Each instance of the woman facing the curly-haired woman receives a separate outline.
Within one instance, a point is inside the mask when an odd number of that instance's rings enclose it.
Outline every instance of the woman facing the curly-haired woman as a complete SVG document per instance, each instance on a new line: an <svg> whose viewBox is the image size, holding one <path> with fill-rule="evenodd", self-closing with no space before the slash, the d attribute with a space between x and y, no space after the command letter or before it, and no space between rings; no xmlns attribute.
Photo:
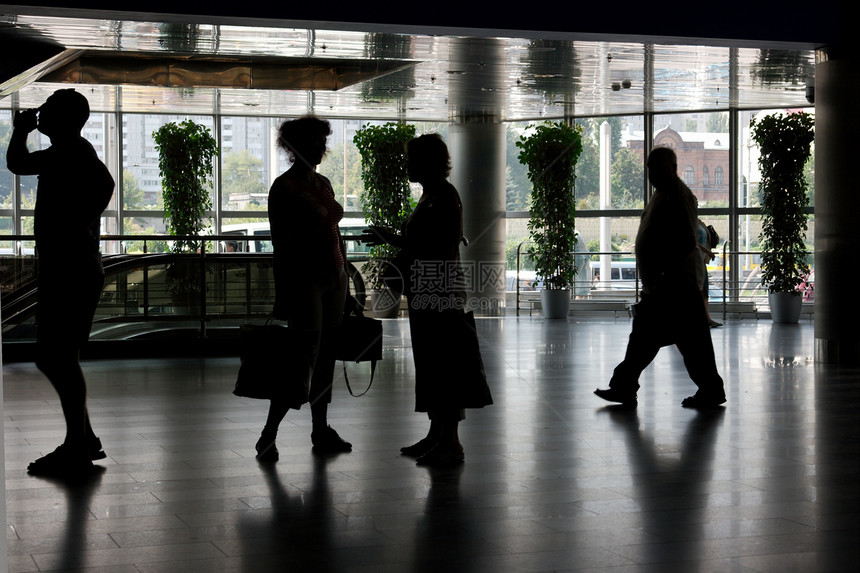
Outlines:
<svg viewBox="0 0 860 573"><path fill-rule="evenodd" d="M459 247L464 240L462 206L457 189L446 180L450 172L450 157L446 144L438 134L426 134L411 140L406 147L409 180L421 184L423 192L415 209L400 233L372 226L367 233L367 243L389 243L405 251L409 265L405 266L410 330L415 368L415 411L428 413L430 425L427 435L415 444L401 448L401 454L417 458L418 465L441 466L462 463L466 457L458 433L459 424L465 417L465 408L480 408L493 402L482 372L468 366L480 364L480 355L474 331L465 332L470 326L464 321L466 296L461 284Z"/></svg>

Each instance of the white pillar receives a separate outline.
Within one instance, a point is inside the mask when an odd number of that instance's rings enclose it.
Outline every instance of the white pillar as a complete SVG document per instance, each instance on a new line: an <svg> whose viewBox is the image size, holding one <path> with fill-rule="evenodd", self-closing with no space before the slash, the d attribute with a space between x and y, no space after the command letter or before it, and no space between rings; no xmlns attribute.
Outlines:
<svg viewBox="0 0 860 573"><path fill-rule="evenodd" d="M460 249L462 264L473 274L467 294L476 314L487 316L501 316L505 310L505 193L505 127L501 120L501 111L504 107L504 75L494 66L485 66L481 63L504 61L502 44L495 39L458 38L451 43L451 59L469 73L452 76L449 91L450 122L448 143L452 161L451 181L460 194L463 206L464 234L471 244Z"/></svg>
<svg viewBox="0 0 860 573"><path fill-rule="evenodd" d="M611 209L611 125L607 122L603 122L600 127L599 144L599 187L600 209ZM611 217L600 217L600 251L608 254L611 250ZM609 288L611 275L611 255L604 254L599 256L601 269L599 288Z"/></svg>

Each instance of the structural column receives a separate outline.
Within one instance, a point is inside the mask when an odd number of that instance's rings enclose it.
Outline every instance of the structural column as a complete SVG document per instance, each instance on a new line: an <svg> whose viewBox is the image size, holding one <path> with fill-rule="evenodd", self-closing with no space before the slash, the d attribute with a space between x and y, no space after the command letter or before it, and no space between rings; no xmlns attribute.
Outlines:
<svg viewBox="0 0 860 573"><path fill-rule="evenodd" d="M860 127L857 111L857 95L860 91L860 63L856 57L834 50L819 50L815 72L815 113L816 119L815 157L815 358L817 362L836 364L860 364L860 309L855 269L858 256L858 241L857 222L860 211L860 182L856 175L856 140Z"/></svg>
<svg viewBox="0 0 860 573"><path fill-rule="evenodd" d="M504 102L504 58L502 46L496 39L454 39L451 48L452 62L460 72L452 75L449 97L451 120L449 128L449 144L452 160L451 182L459 191L463 205L464 221L464 235L470 243L467 247L461 246L461 260L466 271L470 309L483 316L496 316L504 313L505 299L505 127L500 120Z"/></svg>

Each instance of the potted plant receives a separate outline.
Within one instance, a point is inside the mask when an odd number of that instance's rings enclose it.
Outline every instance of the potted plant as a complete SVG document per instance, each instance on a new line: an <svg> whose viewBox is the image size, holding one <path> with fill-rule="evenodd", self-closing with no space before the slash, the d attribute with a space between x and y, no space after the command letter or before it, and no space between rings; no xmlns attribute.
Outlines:
<svg viewBox="0 0 860 573"><path fill-rule="evenodd" d="M575 219L574 168L582 149L581 128L562 122L545 122L529 128L533 132L522 135L515 145L520 149L518 160L528 168L527 176L533 187L530 199L530 218L528 224L529 235L532 243L528 250L533 259L536 273L542 280L543 286L541 297L543 315L547 318L564 318L568 314L570 298L570 287L577 269L574 260L575 240L574 223Z"/></svg>
<svg viewBox="0 0 860 573"><path fill-rule="evenodd" d="M771 114L751 121L751 136L761 150L758 162L761 173L760 190L763 219L760 237L762 283L767 286L772 316L775 322L797 323L801 309L802 294L798 289L809 271L804 240L807 223L806 207L809 201L804 173L804 167L811 154L811 145L814 139L814 117L804 112Z"/></svg>
<svg viewBox="0 0 860 573"><path fill-rule="evenodd" d="M159 155L159 169L162 181L164 216L169 235L178 237L173 243L173 253L196 253L202 245L202 241L190 237L199 235L209 227L206 215L212 207L211 188L213 169L213 158L219 154L217 142L206 127L189 120L178 123L170 122L153 131L153 135ZM190 264L186 261L177 261L169 266L166 273L168 291L174 299L176 307L193 307L199 302L201 294L202 264Z"/></svg>
<svg viewBox="0 0 860 573"><path fill-rule="evenodd" d="M405 144L415 137L415 126L390 122L383 125L365 125L357 130L353 140L361 157L361 176L364 187L361 203L362 212L368 225L377 226L399 234L405 222L413 211L414 205L408 178ZM384 287L381 277L397 254L398 248L386 244L370 247L367 263L361 269L368 278L368 285L373 291L373 308L380 314L396 315L399 310L400 297Z"/></svg>

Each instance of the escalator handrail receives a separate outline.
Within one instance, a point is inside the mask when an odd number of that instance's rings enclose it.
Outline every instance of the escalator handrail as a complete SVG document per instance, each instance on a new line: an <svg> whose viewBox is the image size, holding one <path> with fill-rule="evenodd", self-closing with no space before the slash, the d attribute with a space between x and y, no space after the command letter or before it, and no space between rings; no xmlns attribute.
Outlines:
<svg viewBox="0 0 860 573"><path fill-rule="evenodd" d="M37 280L34 279L25 283L2 297L2 305L0 309L2 316L2 328L18 323L22 314L28 317L34 312L37 296ZM132 254L103 255L103 265L106 277L115 272L122 272L128 268L137 266L144 262L149 265L156 264L167 264L173 261L184 259L198 258L202 255L195 253L141 253ZM226 260L237 263L272 258L272 253L207 253L204 257L208 260Z"/></svg>

